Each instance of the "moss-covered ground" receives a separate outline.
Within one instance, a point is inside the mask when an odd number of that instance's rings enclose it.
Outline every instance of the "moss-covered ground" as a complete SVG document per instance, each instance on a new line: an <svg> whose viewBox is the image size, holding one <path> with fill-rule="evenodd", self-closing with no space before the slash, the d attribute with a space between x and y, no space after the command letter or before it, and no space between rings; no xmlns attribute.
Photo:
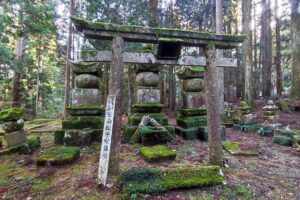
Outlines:
<svg viewBox="0 0 300 200"><path fill-rule="evenodd" d="M226 151L224 151L224 156L227 167L223 168L226 184L181 190L173 190L156 196L151 194L148 199L155 200L207 200L220 199L224 200L239 199L243 200L262 199L270 199L295 200L300 194L300 181L299 177L300 171L299 165L300 161L300 153L291 148L272 143L270 137L262 137L254 133L248 133L227 129L227 136L229 141L241 142L256 146L261 153L257 156L237 156L231 155ZM103 190L97 188L96 180L100 147L100 143L95 143L89 147L81 149L81 155L74 163L60 166L37 166L35 162L36 158L51 147L55 146L53 142L54 138L54 131L60 128L60 122L58 122L31 130L31 135L40 136L43 146L31 155L22 155L16 154L0 157L0 199L44 199L48 200L53 199L61 200L66 199L86 199L121 200L122 196L119 184L114 185L112 188ZM156 163L146 163L137 152L141 145L135 144L133 145L122 143L121 150L121 170L125 171L133 167L178 168L203 166L208 164L208 147L207 143L198 140L188 141L176 136L175 140L167 145L172 149L176 150L177 155L175 161L167 161ZM144 199L137 196L136 199Z"/></svg>

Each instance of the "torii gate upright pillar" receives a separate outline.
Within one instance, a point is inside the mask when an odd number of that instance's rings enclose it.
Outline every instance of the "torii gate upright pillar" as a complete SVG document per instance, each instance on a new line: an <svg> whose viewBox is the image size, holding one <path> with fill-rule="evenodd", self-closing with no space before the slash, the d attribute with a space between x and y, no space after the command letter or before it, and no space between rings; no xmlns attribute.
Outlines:
<svg viewBox="0 0 300 200"><path fill-rule="evenodd" d="M112 133L112 139L111 154L109 164L109 173L115 175L119 175L119 167L121 139L122 123L123 100L123 96L122 92L124 87L124 77L123 56L125 44L123 38L118 36L113 38L112 43L112 56L110 72L109 85L109 95L115 95L115 112Z"/></svg>

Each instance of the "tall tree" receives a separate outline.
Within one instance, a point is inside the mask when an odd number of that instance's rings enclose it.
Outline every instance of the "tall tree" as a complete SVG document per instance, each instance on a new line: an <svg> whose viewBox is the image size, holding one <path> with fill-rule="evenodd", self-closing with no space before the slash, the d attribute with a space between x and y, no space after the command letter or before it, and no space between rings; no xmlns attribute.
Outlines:
<svg viewBox="0 0 300 200"><path fill-rule="evenodd" d="M262 0L262 5L263 9L262 13L262 17L261 40L261 52L262 72L262 77L263 75L262 84L263 88L262 89L262 96L266 98L271 97L272 85L271 80L272 60L272 41L271 20L271 15L270 0Z"/></svg>
<svg viewBox="0 0 300 200"><path fill-rule="evenodd" d="M246 39L243 44L242 51L242 57L243 67L245 74L245 90L244 95L245 93L245 100L250 104L254 103L253 102L253 97L254 93L253 89L252 72L252 65L253 67L252 60L252 38L251 23L252 17L251 19L252 4L252 0L248 0L246 1L242 1L242 14L243 12L242 21L242 29L243 27L242 33L247 36Z"/></svg>
<svg viewBox="0 0 300 200"><path fill-rule="evenodd" d="M275 29L276 47L276 54L274 64L275 62L276 76L276 84L277 94L281 96L283 90L282 83L281 63L281 40L280 25L281 27L280 18L278 15L279 13L278 6L278 0L275 0L275 17L276 25Z"/></svg>
<svg viewBox="0 0 300 200"><path fill-rule="evenodd" d="M67 53L67 58L65 72L65 82L64 101L64 117L68 116L67 115L67 113L66 109L69 105L70 93L69 95L70 89L70 81L71 71L69 61L71 59L72 45L72 41L73 29L71 20L69 20L68 34ZM69 12L71 16L74 12L74 0L70 0Z"/></svg>
<svg viewBox="0 0 300 200"><path fill-rule="evenodd" d="M291 97L295 99L300 99L300 4L299 0L291 0L291 21L292 41L292 84Z"/></svg>

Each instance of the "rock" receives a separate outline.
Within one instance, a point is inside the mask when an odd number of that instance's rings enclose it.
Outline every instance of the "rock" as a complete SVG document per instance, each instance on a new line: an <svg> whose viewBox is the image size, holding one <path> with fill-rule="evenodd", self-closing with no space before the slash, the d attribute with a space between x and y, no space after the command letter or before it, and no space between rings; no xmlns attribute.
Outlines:
<svg viewBox="0 0 300 200"><path fill-rule="evenodd" d="M144 145L151 145L167 143L173 139L173 137L165 128L161 127L143 126L144 127L140 127L138 130L140 134L141 139L141 143Z"/></svg>
<svg viewBox="0 0 300 200"><path fill-rule="evenodd" d="M77 88L97 88L95 89L99 88L99 78L96 76L87 74L84 74L76 76L75 80Z"/></svg>
<svg viewBox="0 0 300 200"><path fill-rule="evenodd" d="M74 106L70 107L67 107L66 109L69 115L74 116L99 116L104 115L105 111L106 110L102 107L97 107L81 106Z"/></svg>
<svg viewBox="0 0 300 200"><path fill-rule="evenodd" d="M153 87L157 87L159 84L159 78L158 74L151 72L140 72L142 73L138 73L136 77L136 82L137 86Z"/></svg>
<svg viewBox="0 0 300 200"><path fill-rule="evenodd" d="M7 141L7 146L10 147L11 147L22 144L23 143L26 141L26 137L25 132L21 130L22 131L18 131L6 134L5 137L6 143Z"/></svg>
<svg viewBox="0 0 300 200"><path fill-rule="evenodd" d="M204 83L202 79L198 78L194 78L190 79L184 79L183 82L183 90L186 92L200 92L204 90Z"/></svg>
<svg viewBox="0 0 300 200"><path fill-rule="evenodd" d="M140 103L160 103L160 89L158 88L141 88L140 86L137 90L137 102Z"/></svg>
<svg viewBox="0 0 300 200"><path fill-rule="evenodd" d="M25 113L25 109L21 107L16 107L12 108L0 111L0 121L4 121L4 122L17 120L23 117L24 113Z"/></svg>
<svg viewBox="0 0 300 200"><path fill-rule="evenodd" d="M88 130L66 130L64 136L64 144L68 146L79 146L90 145L92 142L92 134L91 136L92 131Z"/></svg>
<svg viewBox="0 0 300 200"><path fill-rule="evenodd" d="M23 119L20 119L16 121L4 122L2 125L2 129L7 133L9 133L14 132L20 130L24 127L24 123Z"/></svg>
<svg viewBox="0 0 300 200"><path fill-rule="evenodd" d="M132 105L132 109L133 108L135 112L144 113L142 112L147 113L160 113L163 108L165 108L165 105L158 103L145 103L141 104L136 104Z"/></svg>
<svg viewBox="0 0 300 200"><path fill-rule="evenodd" d="M164 145L155 145L157 146L147 147L141 147L139 150L142 157L148 162L155 162L169 160L174 160L176 157L176 152L171 150L171 149Z"/></svg>
<svg viewBox="0 0 300 200"><path fill-rule="evenodd" d="M93 129L102 129L104 123L104 119L103 117L91 116L82 116L78 117L70 117L62 121L62 126L63 130L76 129L84 129L88 128Z"/></svg>
<svg viewBox="0 0 300 200"><path fill-rule="evenodd" d="M100 93L98 89L72 89L71 92L71 106L78 106L87 107L94 106L92 107L100 106L101 103L100 98Z"/></svg>
<svg viewBox="0 0 300 200"><path fill-rule="evenodd" d="M293 148L295 148L300 149L300 135L296 135L298 136L294 136L293 141Z"/></svg>
<svg viewBox="0 0 300 200"><path fill-rule="evenodd" d="M141 64L137 65L136 69L136 73L145 72L151 72L158 73L159 71L159 65L155 64Z"/></svg>
<svg viewBox="0 0 300 200"><path fill-rule="evenodd" d="M183 92L183 104L184 108L188 109L193 108L197 108L205 106L205 98L204 93L194 92Z"/></svg>
<svg viewBox="0 0 300 200"><path fill-rule="evenodd" d="M178 71L177 74L180 79L197 78L203 78L204 76L205 67L203 66L198 66L194 67L188 67Z"/></svg>
<svg viewBox="0 0 300 200"><path fill-rule="evenodd" d="M65 164L73 162L76 158L80 156L80 148L78 147L52 147L48 149L42 154L42 155L37 158L37 164L40 165L44 165L47 163L49 163L53 165L58 165Z"/></svg>

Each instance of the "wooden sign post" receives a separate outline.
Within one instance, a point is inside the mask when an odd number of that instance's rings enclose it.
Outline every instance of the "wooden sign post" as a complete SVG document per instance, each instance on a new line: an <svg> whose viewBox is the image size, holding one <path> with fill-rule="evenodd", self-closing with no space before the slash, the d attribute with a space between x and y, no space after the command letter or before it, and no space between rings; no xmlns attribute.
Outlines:
<svg viewBox="0 0 300 200"><path fill-rule="evenodd" d="M105 118L103 130L102 140L100 157L99 161L98 176L98 184L105 186L106 186L109 162L111 146L112 133L114 117L115 105L115 95L109 95L107 98L106 109L105 114Z"/></svg>

